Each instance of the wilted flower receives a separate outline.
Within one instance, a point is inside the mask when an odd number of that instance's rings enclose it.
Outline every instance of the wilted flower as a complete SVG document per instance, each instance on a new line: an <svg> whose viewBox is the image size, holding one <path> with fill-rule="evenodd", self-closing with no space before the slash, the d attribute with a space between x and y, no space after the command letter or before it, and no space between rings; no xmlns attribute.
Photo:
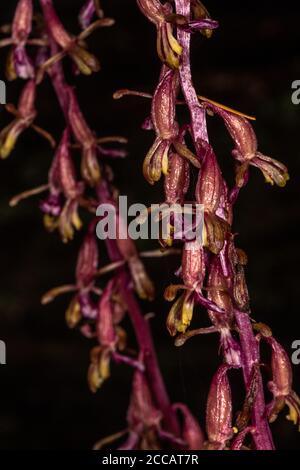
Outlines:
<svg viewBox="0 0 300 470"><path fill-rule="evenodd" d="M258 152L258 147L256 135L250 122L244 116L230 112L210 102L205 102L205 107L221 116L235 144L235 148L232 152L233 157L242 165L238 168L237 175L237 186L242 187L245 182L245 174L247 171L249 165L255 166L261 170L267 182L273 185L274 183L281 187L283 187L289 179L288 171L286 166L276 160L266 156Z"/></svg>
<svg viewBox="0 0 300 470"><path fill-rule="evenodd" d="M143 13L150 21L156 25L157 31L157 51L160 59L170 67L174 69L179 68L179 58L182 52L182 47L174 37L172 32L173 26L167 22L166 17L172 13L172 8L170 4L162 5L159 0L137 0L138 5Z"/></svg>
<svg viewBox="0 0 300 470"><path fill-rule="evenodd" d="M282 409L287 405L289 409L289 413L287 419L291 421L298 426L300 432L300 400L297 394L292 389L292 380L293 380L291 363L287 353L281 345L272 337L266 337L266 340L270 345L272 349L272 368L273 380L268 385L274 397L272 402L268 407L268 414L270 422L274 422Z"/></svg>
<svg viewBox="0 0 300 470"><path fill-rule="evenodd" d="M206 428L208 437L208 441L205 446L209 450L225 450L227 443L233 436L232 421L232 403L231 390L227 375L229 367L226 365L222 365L218 370L213 379L209 393L206 412Z"/></svg>

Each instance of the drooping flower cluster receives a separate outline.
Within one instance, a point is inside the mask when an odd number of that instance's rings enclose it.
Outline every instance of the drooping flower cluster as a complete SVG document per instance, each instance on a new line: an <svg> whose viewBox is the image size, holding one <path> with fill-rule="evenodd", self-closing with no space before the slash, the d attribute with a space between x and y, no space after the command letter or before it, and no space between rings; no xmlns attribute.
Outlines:
<svg viewBox="0 0 300 470"><path fill-rule="evenodd" d="M46 228L51 231L57 230L63 242L68 242L74 238L76 232L85 230L84 220L89 220L77 259L74 282L50 290L42 299L45 305L63 293L72 296L66 312L66 322L70 328L77 328L93 342L88 373L88 383L92 392L96 392L110 376L110 366L112 361L130 366L134 371L131 400L128 411L128 440L120 448L168 448L175 444L177 448L192 449L201 439L201 432L195 419L184 404L171 405L158 365L148 322L142 315L135 293L144 300L152 300L155 293L154 286L146 271L143 260L143 253L139 253L133 241L129 237L125 240L120 236L113 240L108 239L105 247L100 247L96 235L96 226L99 220L95 213L100 203L113 205L116 209L116 225L119 230L127 230L117 208L116 191L113 185L113 175L109 163L109 158L124 158L127 152L119 146L127 143L125 138L117 136L99 138L90 128L81 109L75 89L66 82L62 60L67 56L73 61L75 73L90 74L99 70L99 62L86 48L85 38L98 27L113 25L113 20L105 17L98 0L84 1L78 20L82 30L78 35L68 33L57 13L52 0L39 0L43 16L38 16L38 25L34 21L33 1L29 0L19 0L11 28L2 28L11 33L11 37L0 42L0 46L11 46L6 73L10 79L24 79L25 84L17 107L7 105L7 109L15 118L0 134L0 156L5 159L10 155L22 133L31 128L46 138L55 149L46 184L24 192L12 199L11 205L15 206L25 198L46 193L39 202ZM52 136L36 125L38 90L48 78L51 82L57 99L65 118L65 127L57 145ZM125 314L130 317L137 338L138 350L134 351L127 343L127 336L122 324ZM81 152L81 164L79 172L74 163L74 152ZM107 266L101 265L104 248L112 262ZM161 29L170 37L171 25L166 22ZM174 138L162 130L162 140ZM114 143L118 147L108 148L108 143ZM111 273L108 282L104 275ZM178 420L178 411L182 416L182 420ZM99 17L93 24L93 17Z"/></svg>
<svg viewBox="0 0 300 470"><path fill-rule="evenodd" d="M143 172L147 181L152 184L160 180L162 173L165 177L164 188L164 199L170 206L175 203L183 206L188 192L194 192L194 203L202 204L204 215L202 242L187 239L183 232L182 241L182 263L176 274L183 281L166 288L165 298L173 303L167 319L167 328L177 346L183 346L188 339L202 334L219 333L223 364L214 376L208 398L206 424L207 440L200 448L211 449L242 449L247 438L251 447L260 450L274 448L268 421L273 422L286 404L289 408L288 419L299 425L299 398L292 390L292 373L288 356L272 335L269 328L260 324L251 324L249 296L245 276L247 257L244 251L237 248L233 227L234 206L240 191L246 184L250 176L250 167L256 167L261 171L267 183L284 187L289 178L288 171L284 164L261 153L258 149L257 139L251 121L255 119L197 94L192 81L190 58L191 34L197 29L208 39L219 23L211 20L207 10L200 0L174 0L173 4L157 1L137 0L138 5L146 17L157 26L158 34L158 55L163 63L158 85L153 94L151 116L144 128L155 131L155 141L144 161ZM234 143L232 154L235 164L235 185L230 189L223 176L213 149L209 142L206 123L207 115L221 117ZM272 362L273 380L268 384L274 398L272 403L266 405L260 367L259 341L263 337L272 348ZM242 371L245 384L245 401L236 421L233 421L231 389L228 374L231 369ZM205 307L212 325L204 328L191 329L196 319L195 311L198 306ZM177 117L177 105L189 107L191 120L187 123L180 123ZM115 94L115 99L130 94L152 98L146 93L126 90L121 90ZM196 186L191 188L190 172L198 171L198 180ZM193 141L194 151L187 148L184 137L188 132ZM161 39L164 31L167 38L161 47ZM181 91L185 101L177 99ZM179 238L174 236L174 240L168 240L168 245ZM179 290L184 293L177 297Z"/></svg>
<svg viewBox="0 0 300 470"><path fill-rule="evenodd" d="M122 231L127 230L118 210L109 159L126 157L126 152L118 146L127 143L123 137L98 137L88 124L80 106L75 89L66 82L62 60L68 57L73 63L73 72L88 75L100 69L99 60L87 50L85 40L97 27L113 25L113 20L105 17L99 0L85 0L79 14L80 34L71 34L65 28L57 13L52 0L39 0L42 16L35 22L32 0L19 0L11 27L2 28L11 36L0 41L0 47L10 47L7 64L7 76L11 81L18 78L26 81L17 106L7 104L6 109L15 119L0 132L0 158L8 158L25 129L32 129L48 140L55 149L47 183L40 187L24 192L10 202L14 206L29 196L47 193L40 202L46 228L51 231L57 230L64 243L72 240L76 232L84 230L83 212L90 217L77 259L74 280L71 284L53 288L42 298L45 305L61 294L72 294L65 318L70 328L77 328L94 343L88 370L88 382L92 392L96 392L110 376L112 362L127 364L134 369L131 397L127 415L127 429L99 442L96 449L122 439L119 449L158 449L171 448L191 450L209 449L213 450L253 448L261 450L274 448L269 425L287 404L289 411L288 419L299 426L300 400L292 388L292 373L289 358L268 327L251 321L249 296L245 277L246 253L237 247L233 227L234 206L240 192L250 177L250 167L259 168L268 183L284 186L288 179L288 171L283 164L260 153L250 117L197 94L192 81L190 61L190 36L197 31L207 39L218 26L200 0L177 0L170 2L155 0L136 0L140 10L157 28L157 50L162 66L158 84L152 96L139 92L121 90L115 94L115 99L130 94L152 98L151 115L144 123L144 128L155 132L154 142L144 159L143 172L147 181L152 185L164 177L164 201L167 206L184 206L188 193L194 194L190 211L194 217L196 205L201 204L203 208L202 240L189 238L191 230L198 222L196 217L186 231L178 230L176 213L172 214L169 238L159 240L164 250L179 241L182 247L182 263L176 274L179 281L166 287L165 297L172 305L167 318L167 328L177 347L183 346L190 338L213 333L219 335L223 362L214 375L208 397L206 419L206 436L185 404L171 404L158 365L148 322L141 313L135 294L145 300L153 300L154 286L145 269L143 258L130 238L107 239L105 248L110 260L109 266L102 266L103 252L96 238L97 208L100 203L109 204L115 208L116 226ZM209 142L206 123L207 115L221 117L234 143L235 185L231 189L224 179L213 149ZM37 91L49 79L66 120L58 146L52 136L37 125ZM260 366L260 341L265 341L272 350L272 380L267 384L274 398L266 405ZM245 385L243 407L234 419L230 374L242 372ZM127 337L122 324L125 315L129 316L136 334L138 350L134 351L127 344ZM208 327L194 327L200 307L205 309L212 324ZM191 118L189 123L181 123L177 115L177 106L188 106ZM81 159L80 172L74 164L74 152L80 152ZM197 181L195 188L190 185L196 171ZM117 144L117 148L106 148L107 143ZM104 274L110 274L109 280L104 280Z"/></svg>

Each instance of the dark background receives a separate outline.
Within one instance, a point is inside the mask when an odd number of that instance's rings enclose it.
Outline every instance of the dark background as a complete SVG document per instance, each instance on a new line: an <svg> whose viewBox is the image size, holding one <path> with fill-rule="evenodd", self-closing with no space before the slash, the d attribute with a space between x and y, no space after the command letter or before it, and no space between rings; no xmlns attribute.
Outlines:
<svg viewBox="0 0 300 470"><path fill-rule="evenodd" d="M36 200L30 200L13 210L8 207L8 200L18 192L44 183L52 156L51 150L30 130L20 140L14 153L7 161L1 162L0 179L1 196L0 205L1 247L0 339L7 343L7 366L0 366L0 449L88 449L97 439L124 428L130 383L130 371L123 367L114 367L111 379L95 397L87 390L86 375L91 344L78 333L69 331L65 325L64 314L68 299L64 297L46 308L40 306L40 297L51 287L72 281L75 258L81 239L79 234L73 244L63 246L57 236L45 233ZM299 35L299 12L291 0L279 8L269 1L240 2L208 0L207 5L213 17L220 21L220 28L209 41L196 34L193 41L193 61L195 86L200 93L257 117L256 128L261 151L282 161L289 166L291 180L285 189L273 188L265 184L261 174L253 168L250 183L241 196L235 215L235 229L239 234L239 243L247 252L250 260L247 272L251 296L253 318L271 325L274 333L290 353L292 341L300 339L299 316L299 238L300 206L299 189L300 155L299 148L300 108L291 103L291 82L300 78ZM119 132L130 139L128 160L114 163L117 182L123 194L128 194L131 201L148 203L162 201L162 187L149 188L141 176L141 163L154 135L140 130L140 124L149 112L149 102L134 97L113 103L112 94L115 89L126 87L152 92L157 82L160 64L156 56L154 28L140 14L134 0L102 0L106 13L116 19L116 26L96 32L89 41L90 47L102 61L102 72L90 78L76 77L80 102L90 122L100 136ZM202 423L209 381L219 362L217 337L194 339L181 350L175 349L164 325L168 307L160 298L179 261L161 260L147 264L157 282L158 298L155 305L145 304L145 312L156 311L156 316L152 323L160 362L172 400L187 401ZM59 137L63 122L50 85L45 83L39 91L39 117L37 122ZM220 121L209 119L211 139L226 175L232 168L231 143ZM284 413L273 426L276 444L281 449L298 449L300 442L298 430L285 420ZM71 31L76 31L75 15L82 1L54 1L65 23ZM6 23L11 17L16 1L1 0L0 23ZM16 102L20 87L19 83L8 85L8 101ZM232 374L235 398L240 401L238 374ZM295 388L300 390L299 367L294 367ZM0 77L4 78L5 51L1 51ZM0 115L2 129L9 118L2 109Z"/></svg>

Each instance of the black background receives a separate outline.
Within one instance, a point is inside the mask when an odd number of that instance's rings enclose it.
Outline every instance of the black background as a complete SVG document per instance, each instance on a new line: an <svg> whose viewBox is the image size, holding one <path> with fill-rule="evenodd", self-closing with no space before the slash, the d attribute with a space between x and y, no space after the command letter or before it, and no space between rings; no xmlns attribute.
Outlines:
<svg viewBox="0 0 300 470"><path fill-rule="evenodd" d="M120 366L113 368L112 378L96 396L92 395L87 388L86 374L91 344L78 333L68 331L64 321L64 313L68 299L63 298L48 307L40 307L40 297L50 287L72 281L76 254L82 235L77 236L73 244L64 247L56 236L45 233L36 200L29 201L13 210L8 207L8 200L16 193L44 183L52 156L51 150L30 130L20 140L14 154L0 166L1 283L0 304L0 338L7 343L7 366L0 366L0 449L88 449L99 438L124 428L131 376L130 371ZM239 2L232 0L221 2L210 0L207 5L213 17L220 21L220 28L209 41L196 34L193 39L193 67L195 86L200 93L258 117L255 124L261 151L286 163L290 169L291 180L285 189L273 188L265 184L261 175L254 168L248 186L242 194L236 209L235 229L239 234L239 243L249 254L248 279L252 302L252 317L271 325L274 333L290 353L292 341L300 339L299 318L299 237L300 107L291 103L291 83L300 77L299 43L299 12L290 0L279 7L268 1ZM116 19L116 26L96 32L89 41L90 49L101 58L102 72L90 78L80 77L75 79L82 107L92 126L100 135L119 133L130 139L128 160L113 163L120 192L128 195L131 202L159 202L162 198L162 187L149 188L141 176L141 163L154 135L140 130L140 124L149 113L149 102L133 98L116 102L111 99L114 90L125 87L152 92L158 78L160 64L156 56L154 28L140 14L134 0L102 0L106 14ZM163 289L170 281L179 260L159 260L148 263L149 270L157 282L158 296L154 305L144 304L145 312L156 311L156 318L152 322L160 363L173 401L187 401L203 424L205 404L210 379L219 362L217 337L194 339L181 350L175 349L166 331L164 323L169 306L162 300ZM63 120L49 82L39 89L39 117L37 122L59 137L63 127ZM233 169L230 154L232 144L219 121L210 119L209 126L211 139L226 175ZM285 420L284 413L273 426L276 445L283 450L299 448L299 435L295 427ZM75 14L83 2L62 0L54 2L69 30L77 31ZM0 23L10 21L16 1L1 0ZM21 83L8 85L8 101L16 102ZM233 372L234 395L238 405L241 399L239 378ZM299 367L294 367L295 388L300 390ZM5 51L1 51L0 77L4 78ZM8 122L7 114L0 110L1 128ZM205 313L200 312L196 314L200 324Z"/></svg>

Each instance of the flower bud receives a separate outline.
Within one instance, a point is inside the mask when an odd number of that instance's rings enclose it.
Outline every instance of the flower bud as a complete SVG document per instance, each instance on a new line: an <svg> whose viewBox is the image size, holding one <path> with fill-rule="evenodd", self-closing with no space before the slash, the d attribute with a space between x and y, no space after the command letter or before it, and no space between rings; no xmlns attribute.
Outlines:
<svg viewBox="0 0 300 470"><path fill-rule="evenodd" d="M196 190L196 200L198 204L203 204L205 212L215 213L219 206L221 197L223 193L223 181L222 174L220 169L215 155L211 147L209 147L209 150L206 154L202 167L199 172L199 175Z"/></svg>
<svg viewBox="0 0 300 470"><path fill-rule="evenodd" d="M289 394L292 388L292 370L289 358L286 352L282 346L272 337L268 337L267 340L270 345L272 349L272 366L273 382L271 386L274 396L280 396Z"/></svg>
<svg viewBox="0 0 300 470"><path fill-rule="evenodd" d="M225 365L222 365L214 376L211 386L208 398L206 416L206 427L209 440L209 443L213 445L220 450L225 448L227 441L231 439L233 435L232 424L232 403L231 390L227 375L229 367Z"/></svg>
<svg viewBox="0 0 300 470"><path fill-rule="evenodd" d="M152 102L152 121L156 132L159 137L163 139L171 139L175 138L178 132L178 126L175 120L176 112L176 97L177 99L179 81L177 72L163 68L161 79L154 94Z"/></svg>

